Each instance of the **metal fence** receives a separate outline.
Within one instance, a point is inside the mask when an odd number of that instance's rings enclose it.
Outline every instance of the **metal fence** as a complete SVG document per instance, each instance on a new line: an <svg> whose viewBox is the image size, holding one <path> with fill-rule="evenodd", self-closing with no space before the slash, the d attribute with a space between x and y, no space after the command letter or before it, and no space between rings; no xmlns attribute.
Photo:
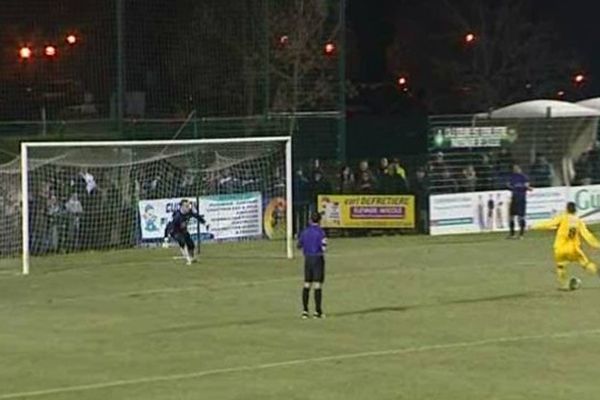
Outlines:
<svg viewBox="0 0 600 400"><path fill-rule="evenodd" d="M336 147L336 157L343 158L345 124L344 111L345 94L344 33L344 1L326 0L207 0L201 1L111 0L82 5L80 1L66 0L59 2L38 2L35 11L12 1L4 5L0 18L0 135L34 136L38 134L62 136L97 133L131 136L148 127L168 126L171 131L188 118L196 122L190 126L209 125L210 129L222 123L224 131L235 131L240 125L231 118L269 116L274 113L334 112L332 123L321 124L323 117L316 118L319 132L325 124L339 143ZM305 131L301 125L312 124L311 119L302 117L294 128ZM164 135L164 129L157 128L157 135Z"/></svg>
<svg viewBox="0 0 600 400"><path fill-rule="evenodd" d="M529 176L532 185L536 187L547 187L565 185L582 185L600 182L600 148L596 142L598 117L576 117L556 118L549 115L544 118L492 118L486 114L479 115L439 116L430 118L429 142L429 160L425 168L428 175L431 194L439 194L506 189L507 177L517 165Z"/></svg>

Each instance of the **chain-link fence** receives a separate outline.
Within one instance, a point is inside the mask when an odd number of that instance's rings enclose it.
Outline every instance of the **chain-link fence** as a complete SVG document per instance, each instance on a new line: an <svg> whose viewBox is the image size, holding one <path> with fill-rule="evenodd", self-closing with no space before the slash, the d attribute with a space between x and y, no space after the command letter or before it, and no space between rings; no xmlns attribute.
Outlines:
<svg viewBox="0 0 600 400"><path fill-rule="evenodd" d="M550 114L545 117L496 117L486 114L479 115L431 117L430 122L430 138L428 170L430 180L431 192L437 194L497 190L506 189L507 179L517 164L528 175L534 187L581 185L600 182L600 152L596 141L598 120L597 116L589 115L566 117L554 117Z"/></svg>
<svg viewBox="0 0 600 400"><path fill-rule="evenodd" d="M0 109L0 120L59 120L79 118L116 118L120 107L126 116L142 118L185 117L195 110L199 116L234 116L263 114L272 110L281 112L334 110L338 108L344 30L340 2L315 0L232 0L225 2L217 0L193 1L114 0L82 5L80 1L38 2L35 9L23 7L15 0L4 3L0 23L0 30L3 43L0 59L2 103Z"/></svg>

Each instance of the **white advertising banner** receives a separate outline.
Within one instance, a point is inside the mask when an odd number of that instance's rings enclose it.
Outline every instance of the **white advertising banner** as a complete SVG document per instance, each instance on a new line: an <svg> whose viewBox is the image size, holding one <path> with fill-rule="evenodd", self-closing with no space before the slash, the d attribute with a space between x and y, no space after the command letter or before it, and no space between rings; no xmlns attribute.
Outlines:
<svg viewBox="0 0 600 400"><path fill-rule="evenodd" d="M500 232L508 231L509 212L511 193L507 191L492 191L487 192L434 195L430 197L430 235L439 235L469 233ZM527 202L527 216L528 226L543 220L547 220L563 210L567 201L567 192L563 186L554 188L540 188L528 193ZM598 192L600 196L600 186Z"/></svg>
<svg viewBox="0 0 600 400"><path fill-rule="evenodd" d="M208 196L199 198L199 205L191 199L194 209L205 218L206 225L200 225L200 235L203 240L218 240L262 236L262 197L260 192L249 193L229 195ZM172 213L179 208L181 198L171 198L139 201L138 206L140 217L142 240L164 239L165 227L172 218ZM188 231L193 236L198 234L198 225L193 220L188 227Z"/></svg>
<svg viewBox="0 0 600 400"><path fill-rule="evenodd" d="M578 215L587 223L600 223L600 185L592 185L590 186L571 187L567 189L568 197L569 201L573 201L577 204Z"/></svg>
<svg viewBox="0 0 600 400"><path fill-rule="evenodd" d="M261 193L255 192L251 193L202 197L199 200L199 213L203 215L210 232L216 240L262 236L262 221L263 215Z"/></svg>

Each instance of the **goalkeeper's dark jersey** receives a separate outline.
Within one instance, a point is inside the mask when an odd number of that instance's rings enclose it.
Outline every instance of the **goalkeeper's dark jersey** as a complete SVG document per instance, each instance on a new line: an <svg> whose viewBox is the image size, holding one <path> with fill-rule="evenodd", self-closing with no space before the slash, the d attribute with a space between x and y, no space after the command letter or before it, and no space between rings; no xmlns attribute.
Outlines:
<svg viewBox="0 0 600 400"><path fill-rule="evenodd" d="M167 225L166 229L165 236L170 235L174 235L187 232L187 226L190 219L194 218L204 225L205 221L203 216L195 212L191 211L187 213L182 213L179 209L173 213L173 217L171 221Z"/></svg>

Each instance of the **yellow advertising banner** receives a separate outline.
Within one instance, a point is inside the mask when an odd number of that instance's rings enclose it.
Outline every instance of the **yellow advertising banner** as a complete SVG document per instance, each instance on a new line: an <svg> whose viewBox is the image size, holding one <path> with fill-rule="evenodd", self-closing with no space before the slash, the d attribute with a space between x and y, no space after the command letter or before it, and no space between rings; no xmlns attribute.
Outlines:
<svg viewBox="0 0 600 400"><path fill-rule="evenodd" d="M323 216L321 225L325 228L393 228L397 229L406 228L415 228L415 196L401 195L318 195L318 210Z"/></svg>

